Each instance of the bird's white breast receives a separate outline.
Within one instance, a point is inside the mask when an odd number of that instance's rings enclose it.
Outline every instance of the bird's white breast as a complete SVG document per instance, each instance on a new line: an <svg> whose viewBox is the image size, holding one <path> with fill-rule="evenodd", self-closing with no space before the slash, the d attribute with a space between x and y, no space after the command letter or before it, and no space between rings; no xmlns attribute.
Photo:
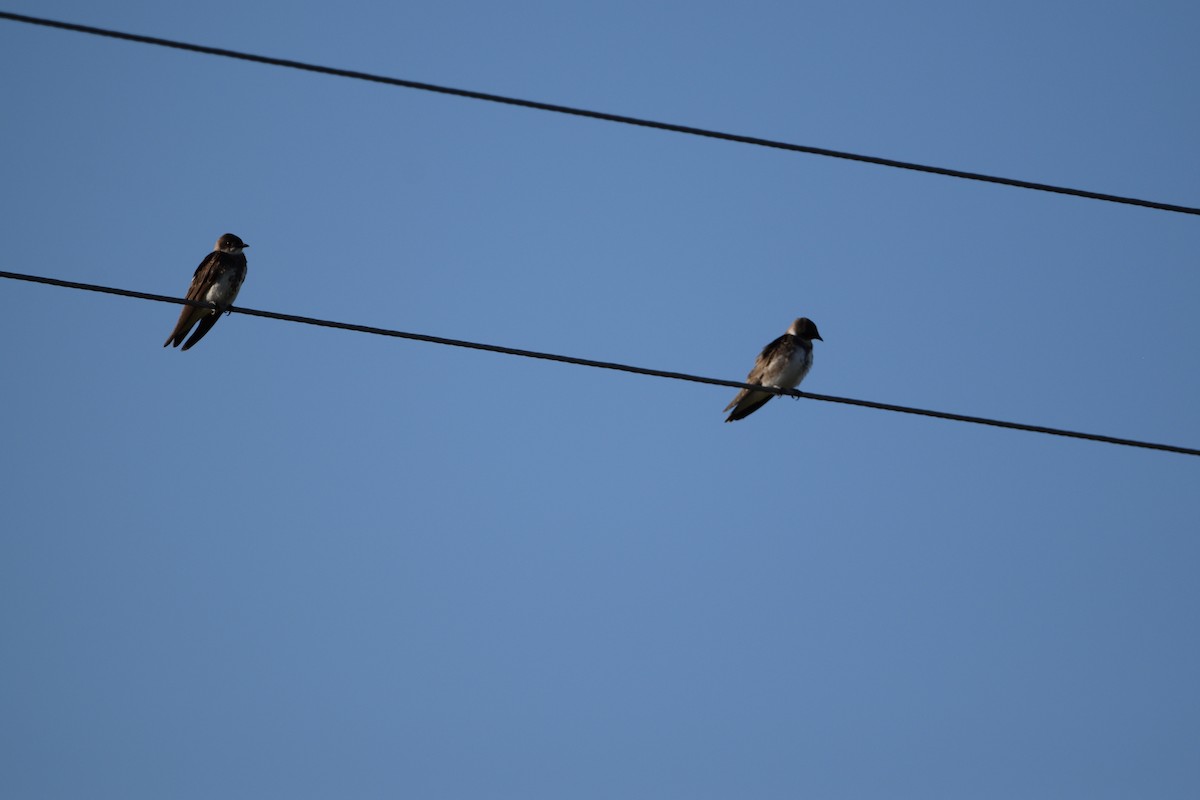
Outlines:
<svg viewBox="0 0 1200 800"><path fill-rule="evenodd" d="M226 270L220 274L206 294L205 299L210 302L223 306L227 306L233 303L239 291L241 282L235 270Z"/></svg>
<svg viewBox="0 0 1200 800"><path fill-rule="evenodd" d="M812 348L795 347L789 360L780 359L770 384L782 388L796 388L812 366L813 357Z"/></svg>

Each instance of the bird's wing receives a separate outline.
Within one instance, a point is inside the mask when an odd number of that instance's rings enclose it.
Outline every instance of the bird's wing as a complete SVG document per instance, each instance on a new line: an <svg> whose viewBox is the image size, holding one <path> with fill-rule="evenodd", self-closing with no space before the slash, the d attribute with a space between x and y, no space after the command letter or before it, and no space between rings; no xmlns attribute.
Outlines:
<svg viewBox="0 0 1200 800"><path fill-rule="evenodd" d="M190 300L203 300L209 288L213 285L224 266L224 254L218 251L214 251L204 258L195 271L186 298Z"/></svg>
<svg viewBox="0 0 1200 800"><path fill-rule="evenodd" d="M200 301L204 299L209 289L215 281L223 264L222 253L214 251L204 258L195 271L185 299ZM210 309L185 305L182 309L176 325L163 346L178 346L198 320L212 313ZM196 336L189 346L199 340Z"/></svg>
<svg viewBox="0 0 1200 800"><path fill-rule="evenodd" d="M782 357L786 359L786 347L787 333L768 343L756 358L755 364L749 373L745 382L753 384L763 384L767 377L778 370L778 360ZM736 406L738 407L728 421L740 419L756 410L773 397L773 393L742 389L723 411L728 411Z"/></svg>
<svg viewBox="0 0 1200 800"><path fill-rule="evenodd" d="M761 384L780 369L781 363L785 363L789 357L792 343L789 334L784 334L769 343L756 358L755 364L748 376L746 382Z"/></svg>

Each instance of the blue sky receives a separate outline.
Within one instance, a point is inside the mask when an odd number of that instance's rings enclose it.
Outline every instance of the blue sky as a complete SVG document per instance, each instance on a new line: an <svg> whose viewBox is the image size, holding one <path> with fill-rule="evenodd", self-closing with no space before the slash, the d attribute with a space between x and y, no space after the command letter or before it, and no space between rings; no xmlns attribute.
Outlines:
<svg viewBox="0 0 1200 800"><path fill-rule="evenodd" d="M0 515L0 795L28 798L389 797L1195 797L1200 788L1197 459L805 401L776 400L742 423L722 424L728 390L230 315L189 353L161 348L178 312L161 304L5 281L0 285L4 426ZM804 389L1198 447L1195 218L575 119L2 22L0 206L8 269L178 296L221 232L250 242L245 306L740 380L763 345L806 314L824 334ZM95 3L11 0L10 11L555 103L1194 206L1200 204L1197 9L1192 3L548 3Z"/></svg>

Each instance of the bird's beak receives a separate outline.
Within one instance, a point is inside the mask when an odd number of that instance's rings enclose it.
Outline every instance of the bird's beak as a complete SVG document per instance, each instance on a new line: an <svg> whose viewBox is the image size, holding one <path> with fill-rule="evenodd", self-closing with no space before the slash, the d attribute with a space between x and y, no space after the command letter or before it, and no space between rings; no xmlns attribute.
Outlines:
<svg viewBox="0 0 1200 800"><path fill-rule="evenodd" d="M823 338L819 335L817 335L812 338L823 341Z"/></svg>
<svg viewBox="0 0 1200 800"><path fill-rule="evenodd" d="M244 249L249 247L249 245L245 243L243 243L242 248L243 246L243 250Z"/></svg>

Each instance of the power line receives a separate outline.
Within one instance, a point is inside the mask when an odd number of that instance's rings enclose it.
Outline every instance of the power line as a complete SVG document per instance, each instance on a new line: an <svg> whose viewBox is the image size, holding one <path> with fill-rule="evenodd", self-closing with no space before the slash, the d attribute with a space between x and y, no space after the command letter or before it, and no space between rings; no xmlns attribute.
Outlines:
<svg viewBox="0 0 1200 800"><path fill-rule="evenodd" d="M396 330L241 307L230 307L230 311L247 315L296 323L510 355L738 389L750 388L781 395L936 418L1126 446L1199 456L1200 449L1121 438L940 411L751 384L735 381L562 355ZM19 273L0 271L1 278L173 304L216 309L214 304L163 295Z"/></svg>
<svg viewBox="0 0 1200 800"><path fill-rule="evenodd" d="M424 91L683 134L952 177L1192 215L1200 215L1198 208L990 175L755 137L639 118L426 83L195 44L0 11L0 19L193 52Z"/></svg>

